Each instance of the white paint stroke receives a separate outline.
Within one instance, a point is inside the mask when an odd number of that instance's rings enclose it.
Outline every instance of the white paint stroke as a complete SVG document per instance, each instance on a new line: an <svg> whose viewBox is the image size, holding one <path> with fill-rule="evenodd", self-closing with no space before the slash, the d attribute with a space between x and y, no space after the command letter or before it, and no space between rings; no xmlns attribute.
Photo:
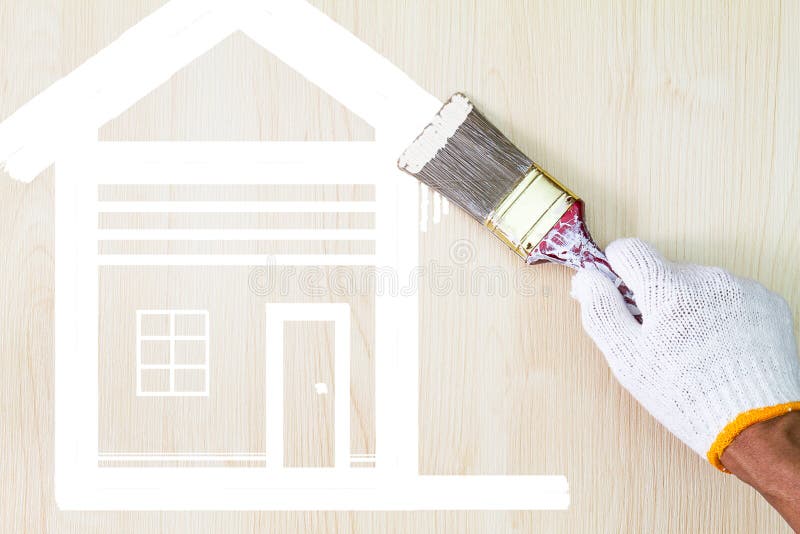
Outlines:
<svg viewBox="0 0 800 534"><path fill-rule="evenodd" d="M419 207L419 230L424 233L427 232L428 226L429 195L429 188L420 182L419 187L420 202Z"/></svg>
<svg viewBox="0 0 800 534"><path fill-rule="evenodd" d="M439 151L445 147L449 140L461 126L472 111L473 107L470 101L462 94L455 94L451 98L432 119L432 121L402 154L398 161L398 165L409 173L416 174L420 172L427 163L433 159Z"/></svg>
<svg viewBox="0 0 800 534"><path fill-rule="evenodd" d="M441 220L442 200L440 193L433 191L433 224L439 224L440 220Z"/></svg>
<svg viewBox="0 0 800 534"><path fill-rule="evenodd" d="M278 254L274 255L264 254L185 254L163 255L135 254L103 254L98 256L97 266L252 266L322 266L327 265L358 266L382 265L378 256L370 254L295 254Z"/></svg>
<svg viewBox="0 0 800 534"><path fill-rule="evenodd" d="M242 228L222 229L178 229L167 228L163 229L103 229L97 230L97 236L99 241L148 240L213 240L236 241L280 240L301 241L347 241L374 240L378 238L378 233L374 230L328 229L246 229Z"/></svg>
<svg viewBox="0 0 800 534"><path fill-rule="evenodd" d="M568 485L564 476L425 476L419 474L419 315L417 295L374 294L375 382L375 467L350 468L353 463L371 464L373 457L351 455L349 392L351 312L344 303L266 303L264 329L266 348L266 468L98 466L99 429L99 270L120 265L136 273L138 267L177 266L238 266L359 265L391 268L399 280L410 280L419 263L419 231L428 229L429 191L397 169L396 158L442 105L379 54L309 4L300 0L172 0L0 123L0 160L15 179L29 181L55 161L55 496L61 510L294 510L563 509L569 505ZM97 130L235 31L241 31L374 127L374 143L98 143ZM286 204L249 202L239 205L216 198L203 203L98 202L98 188L113 184L171 186L290 184L299 187L322 184L341 186L366 185L374 195L363 208L376 212L374 230L257 231L177 230L98 230L98 213L138 207L145 211L167 207L179 210L224 208L233 212L272 208L298 212L341 208L315 202ZM335 324L335 468L326 469L288 469L283 464L283 322L287 320L333 320ZM99 239L233 239L241 238L331 239L375 239L375 254L353 255L108 255L97 252ZM228 325L209 324L206 317L206 335ZM172 344L177 338L173 329L167 337Z"/></svg>
<svg viewBox="0 0 800 534"><path fill-rule="evenodd" d="M374 213L377 206L373 201L103 201L98 203L97 209L101 213Z"/></svg>
<svg viewBox="0 0 800 534"><path fill-rule="evenodd" d="M74 132L94 131L126 110L188 64L237 31L241 31L326 91L349 109L375 127L392 125L392 135L397 137L396 152L422 128L427 120L422 113L434 114L441 103L421 89L403 72L306 2L298 0L241 1L231 0L173 0L141 21L89 60L26 104L0 125L0 160L11 177L29 182L75 144Z"/></svg>

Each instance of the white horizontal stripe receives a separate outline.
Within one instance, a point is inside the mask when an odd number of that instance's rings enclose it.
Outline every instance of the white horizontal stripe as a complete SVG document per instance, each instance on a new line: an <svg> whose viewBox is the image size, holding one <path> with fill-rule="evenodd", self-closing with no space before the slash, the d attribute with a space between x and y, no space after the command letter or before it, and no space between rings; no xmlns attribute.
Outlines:
<svg viewBox="0 0 800 534"><path fill-rule="evenodd" d="M402 175L393 158L381 152L374 143L329 142L315 143L300 142L292 143L187 143L167 142L159 143L115 142L93 144L91 155L87 155L74 170L79 175L95 180L100 184L221 184L364 184L380 185Z"/></svg>
<svg viewBox="0 0 800 534"><path fill-rule="evenodd" d="M209 170L199 167L187 173L184 167L172 166L153 166L153 168L125 169L117 167L108 170L95 180L96 185L133 185L137 186L160 185L188 185L192 186L215 185L289 185L293 186L304 185L333 185L346 186L357 185L386 186L393 175L374 171L368 174L352 171L335 174L331 172L321 172L317 169L299 168L295 166L275 164L259 172L231 171L224 169ZM236 179L228 179L233 173ZM149 175L150 179L142 178ZM165 178L154 178L156 176Z"/></svg>
<svg viewBox="0 0 800 534"><path fill-rule="evenodd" d="M186 369L191 370L208 370L209 366L206 364L145 364L140 364L140 368L144 370L148 369L159 370L164 370L173 369L182 370Z"/></svg>
<svg viewBox="0 0 800 534"><path fill-rule="evenodd" d="M136 164L143 165L165 162L181 165L210 164L217 164L229 169L238 165L249 166L253 162L267 164L274 162L294 163L308 165L317 163L317 172L324 171L331 167L331 162L348 161L347 168L351 168L353 159L377 160L381 155L375 150L381 147L372 141L332 142L328 141L240 142L214 141L118 141L111 143L100 143L92 146L92 155L97 156L90 161L82 162L88 165L97 165L101 162L106 162L113 168L121 164L126 168ZM388 164L395 165L393 160Z"/></svg>
<svg viewBox="0 0 800 534"><path fill-rule="evenodd" d="M171 265L194 266L211 266L215 265L224 266L242 265L247 266L276 266L337 265L343 266L352 265L375 265L379 264L377 256L368 254L360 255L229 255L222 254L210 255L193 254L189 255L147 255L141 254L127 255L97 255L97 265L140 266L162 266Z"/></svg>
<svg viewBox="0 0 800 534"><path fill-rule="evenodd" d="M102 457L106 456L159 456L184 457L207 456L252 457L262 458L265 457L265 452L253 452L249 453L245 452L234 453L226 452L212 452L205 451L198 453L186 453L177 452L173 453L165 452L98 452L98 456Z"/></svg>
<svg viewBox="0 0 800 534"><path fill-rule="evenodd" d="M143 229L139 230L129 229L99 229L96 234L99 241L122 240L207 240L234 241L265 240L311 240L315 241L338 240L373 240L377 238L377 232L373 230L327 229Z"/></svg>
<svg viewBox="0 0 800 534"><path fill-rule="evenodd" d="M265 461L265 455L205 455L156 455L144 454L122 455L110 455L100 454L98 457L99 461L114 462L154 462L158 461L167 462L173 461L190 462L238 462Z"/></svg>
<svg viewBox="0 0 800 534"><path fill-rule="evenodd" d="M136 311L137 315L153 315L160 316L173 314L183 316L208 316L208 310L194 309L141 309Z"/></svg>
<svg viewBox="0 0 800 534"><path fill-rule="evenodd" d="M180 341L203 341L208 340L208 335L200 336L178 336L180 335L172 336L166 335L162 336L154 335L143 335L139 337L140 340L149 341L167 341L171 340Z"/></svg>
<svg viewBox="0 0 800 534"><path fill-rule="evenodd" d="M97 211L101 213L370 213L376 211L377 205L374 201L234 201L106 201L99 201L97 205Z"/></svg>
<svg viewBox="0 0 800 534"><path fill-rule="evenodd" d="M260 454L250 454L228 455L222 453L200 454L169 454L147 453L119 454L99 453L98 456L99 461L108 462L241 462L266 461L266 455L262 453ZM351 463L375 463L375 458L365 458L351 457Z"/></svg>
<svg viewBox="0 0 800 534"><path fill-rule="evenodd" d="M207 391L168 391L137 391L137 396L144 397L208 397L209 395Z"/></svg>

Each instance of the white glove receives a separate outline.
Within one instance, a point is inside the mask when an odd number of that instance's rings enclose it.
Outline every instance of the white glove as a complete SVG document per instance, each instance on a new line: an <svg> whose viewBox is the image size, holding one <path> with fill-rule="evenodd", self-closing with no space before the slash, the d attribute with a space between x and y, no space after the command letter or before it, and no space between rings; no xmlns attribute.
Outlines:
<svg viewBox="0 0 800 534"><path fill-rule="evenodd" d="M580 302L584 327L603 353L616 378L654 417L696 452L724 471L720 458L725 448L743 430L754 423L769 419L800 407L800 373L791 312L785 300L754 281L738 278L719 268L671 263L663 259L655 249L636 238L614 241L606 250L611 266L632 290L644 318L641 325L631 316L619 292L605 275L588 270L578 272L573 278L572 295Z"/></svg>

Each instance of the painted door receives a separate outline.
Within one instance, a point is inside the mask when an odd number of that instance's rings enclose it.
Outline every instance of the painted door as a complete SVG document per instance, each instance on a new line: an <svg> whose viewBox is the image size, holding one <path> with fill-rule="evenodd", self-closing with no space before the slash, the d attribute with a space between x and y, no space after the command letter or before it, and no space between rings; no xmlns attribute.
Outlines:
<svg viewBox="0 0 800 534"><path fill-rule="evenodd" d="M350 394L350 306L344 303L332 304L310 303L266 304L267 465L275 470L287 467L332 467L338 470L350 468L351 463L350 426ZM360 462L367 455L359 454L355 458Z"/></svg>

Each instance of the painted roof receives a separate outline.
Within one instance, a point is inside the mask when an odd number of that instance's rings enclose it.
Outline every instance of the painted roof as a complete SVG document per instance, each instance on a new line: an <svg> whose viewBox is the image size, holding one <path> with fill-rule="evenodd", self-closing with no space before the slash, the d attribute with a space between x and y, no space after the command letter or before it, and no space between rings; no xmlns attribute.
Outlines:
<svg viewBox="0 0 800 534"><path fill-rule="evenodd" d="M239 30L304 76L375 128L377 139L397 138L397 154L418 134L440 106L440 102L418 86L403 72L320 11L302 0L173 0L147 17L73 71L24 105L0 125L0 163L14 179L29 182L58 159L58 155L89 136L95 139L97 130L165 82L178 71Z"/></svg>

